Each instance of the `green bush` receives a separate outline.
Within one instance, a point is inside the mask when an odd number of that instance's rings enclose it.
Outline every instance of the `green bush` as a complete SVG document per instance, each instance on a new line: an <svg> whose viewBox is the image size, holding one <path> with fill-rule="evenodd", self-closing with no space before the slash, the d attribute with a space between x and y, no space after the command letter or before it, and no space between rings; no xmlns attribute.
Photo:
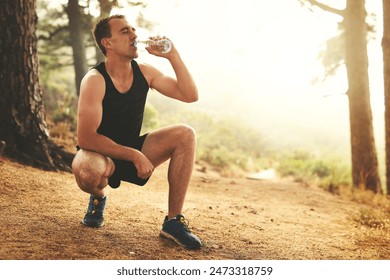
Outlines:
<svg viewBox="0 0 390 280"><path fill-rule="evenodd" d="M316 182L322 187L332 192L338 193L340 185L341 186L349 185L351 183L350 174L350 167L339 160L323 158L319 159L307 152L303 151L295 152L292 155L284 157L280 156L279 161L278 171L281 176L284 177L290 176L294 178L298 181L305 181Z"/></svg>
<svg viewBox="0 0 390 280"><path fill-rule="evenodd" d="M74 81L69 73L69 69L62 68L49 70L42 67L41 76L41 80L43 95L45 109L50 119L56 124L62 123L64 122L69 124L70 130L75 132L77 120L77 102L78 98L75 91Z"/></svg>
<svg viewBox="0 0 390 280"><path fill-rule="evenodd" d="M61 108L61 107L54 110L51 115L52 119L56 124L62 122L69 123L71 131L75 131L77 124L77 119L76 112L68 107L66 108Z"/></svg>
<svg viewBox="0 0 390 280"><path fill-rule="evenodd" d="M147 103L145 107L143 123L142 129L142 133L145 133L150 131L156 128L157 127L159 122L158 117L158 112L154 107L154 106L149 103Z"/></svg>
<svg viewBox="0 0 390 280"><path fill-rule="evenodd" d="M310 169L312 174L319 177L319 178L323 178L327 177L331 175L331 171L330 166L326 163L322 161L318 160L316 160L311 164Z"/></svg>
<svg viewBox="0 0 390 280"><path fill-rule="evenodd" d="M261 134L254 129L249 127L244 123L236 119L215 117L208 113L198 111L182 110L177 108L174 110L164 110L158 112L159 119L158 120L159 126L163 126L175 123L185 123L193 127L196 132L197 138L197 160L205 161L211 165L217 170L226 175L239 175L244 171L256 171L262 168L260 165L264 160L263 159L266 153L266 147L265 142ZM156 107L158 111L158 104Z"/></svg>

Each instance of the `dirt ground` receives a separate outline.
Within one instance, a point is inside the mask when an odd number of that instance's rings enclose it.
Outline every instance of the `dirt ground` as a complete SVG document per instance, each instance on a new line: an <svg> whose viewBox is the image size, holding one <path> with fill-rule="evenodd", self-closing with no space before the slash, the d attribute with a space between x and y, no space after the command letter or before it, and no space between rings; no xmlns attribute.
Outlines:
<svg viewBox="0 0 390 280"><path fill-rule="evenodd" d="M384 243L378 234L356 222L356 215L363 206L344 199L313 186L308 186L281 180L267 181L251 180L243 178L222 178L216 173L199 171L202 167L196 166L185 204L185 215L189 220L191 229L206 243L201 250L193 251L182 248L170 241L159 238L159 231L165 215L167 197L166 164L157 169L147 185L141 188L124 182L118 190L109 189L105 215L105 227L98 229L85 228L80 222L86 210L89 196L78 189L72 174L47 172L22 165L6 159L0 159L0 259L23 260L37 259L42 260L98 259L111 260L152 260L156 259L181 260L251 260L255 259L274 260L323 260L327 259L348 260L390 259L389 243Z"/></svg>

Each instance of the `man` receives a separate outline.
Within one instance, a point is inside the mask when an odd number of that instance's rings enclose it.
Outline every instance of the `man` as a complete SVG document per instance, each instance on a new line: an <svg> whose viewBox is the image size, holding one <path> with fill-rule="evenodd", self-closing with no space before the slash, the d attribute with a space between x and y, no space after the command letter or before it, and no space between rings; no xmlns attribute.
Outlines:
<svg viewBox="0 0 390 280"><path fill-rule="evenodd" d="M91 194L87 212L83 220L83 224L90 227L101 227L104 222L103 213L106 201L105 188L108 184L113 188L118 188L122 180L142 186L147 182L156 167L170 158L168 173L169 192L168 199L168 213L164 220L160 236L171 239L188 249L199 249L202 245L200 239L189 230L182 215L183 205L193 168L195 149L195 135L193 129L185 125L176 125L163 128L142 136L140 134L147 91L152 88L164 95L185 102L195 102L198 98L197 87L174 45L169 53L162 53L154 47L145 48L151 54L168 59L176 73L176 79L166 76L154 67L144 64L138 65L134 59L138 57L136 42L137 38L136 31L121 14L99 20L94 30L95 40L106 57L105 61L89 71L81 82L78 110L78 125L77 129L79 148L72 165L76 181L81 190Z"/></svg>

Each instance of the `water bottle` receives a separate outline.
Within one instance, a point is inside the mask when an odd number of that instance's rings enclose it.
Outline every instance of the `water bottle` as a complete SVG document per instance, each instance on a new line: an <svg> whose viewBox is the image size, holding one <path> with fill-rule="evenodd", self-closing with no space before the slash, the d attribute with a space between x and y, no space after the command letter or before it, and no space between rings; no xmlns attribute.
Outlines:
<svg viewBox="0 0 390 280"><path fill-rule="evenodd" d="M154 40L148 39L150 40L139 40L135 42L134 46L138 48L138 46L144 45L146 47L151 47L151 48L159 50L160 52L165 54L170 52L172 48L172 42L168 39L160 39Z"/></svg>

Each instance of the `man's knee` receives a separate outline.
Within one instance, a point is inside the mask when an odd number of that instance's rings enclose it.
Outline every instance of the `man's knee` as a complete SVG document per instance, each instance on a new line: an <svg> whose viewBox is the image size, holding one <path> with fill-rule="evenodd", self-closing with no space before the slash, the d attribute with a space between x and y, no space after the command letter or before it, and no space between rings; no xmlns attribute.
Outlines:
<svg viewBox="0 0 390 280"><path fill-rule="evenodd" d="M179 137L183 142L184 143L191 145L194 145L196 141L196 135L195 131L191 126L184 124L180 124L179 126L178 124Z"/></svg>
<svg viewBox="0 0 390 280"><path fill-rule="evenodd" d="M88 191L95 188L104 188L107 184L107 178L113 174L114 168L114 164L112 160L100 154L90 151L80 150L76 155L73 161L72 166L73 173L80 188L85 191L89 192Z"/></svg>

